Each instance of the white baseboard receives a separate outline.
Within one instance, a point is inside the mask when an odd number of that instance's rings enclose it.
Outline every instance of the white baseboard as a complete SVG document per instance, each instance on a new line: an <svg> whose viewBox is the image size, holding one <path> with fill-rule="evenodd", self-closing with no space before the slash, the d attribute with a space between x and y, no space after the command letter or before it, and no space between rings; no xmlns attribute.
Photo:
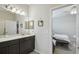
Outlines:
<svg viewBox="0 0 79 59"><path fill-rule="evenodd" d="M38 53L39 54L45 54L35 49L34 51Z"/></svg>
<svg viewBox="0 0 79 59"><path fill-rule="evenodd" d="M45 53L35 49L34 51L38 53L39 54L53 54L51 53Z"/></svg>
<svg viewBox="0 0 79 59"><path fill-rule="evenodd" d="M34 51L38 53L39 54L41 53L39 51L35 49Z"/></svg>

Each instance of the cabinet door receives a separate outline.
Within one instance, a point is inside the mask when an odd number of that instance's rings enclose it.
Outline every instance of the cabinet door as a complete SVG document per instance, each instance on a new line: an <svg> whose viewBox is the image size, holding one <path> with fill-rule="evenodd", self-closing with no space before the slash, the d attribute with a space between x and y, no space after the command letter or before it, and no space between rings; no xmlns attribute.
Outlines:
<svg viewBox="0 0 79 59"><path fill-rule="evenodd" d="M28 52L33 51L34 47L35 42L34 44L34 38L28 37L26 38L25 38L22 40L21 38L20 43L20 53L30 53Z"/></svg>
<svg viewBox="0 0 79 59"><path fill-rule="evenodd" d="M8 51L10 52L7 53L12 54L19 54L19 45L17 43L16 45L12 45L8 47Z"/></svg>
<svg viewBox="0 0 79 59"><path fill-rule="evenodd" d="M28 40L26 39L21 39L20 44L20 53L25 53L26 49L28 49Z"/></svg>
<svg viewBox="0 0 79 59"><path fill-rule="evenodd" d="M28 48L33 49L35 48L35 36L31 36L30 38L29 36L28 47Z"/></svg>
<svg viewBox="0 0 79 59"><path fill-rule="evenodd" d="M0 54L8 54L8 47L0 47Z"/></svg>

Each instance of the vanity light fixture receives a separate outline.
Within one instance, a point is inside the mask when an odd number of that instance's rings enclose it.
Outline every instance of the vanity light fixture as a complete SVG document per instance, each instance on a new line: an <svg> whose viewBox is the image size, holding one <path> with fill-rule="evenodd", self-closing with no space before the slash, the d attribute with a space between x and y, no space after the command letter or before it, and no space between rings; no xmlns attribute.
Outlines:
<svg viewBox="0 0 79 59"><path fill-rule="evenodd" d="M23 10L15 8L15 7L8 4L9 5L5 5L4 9L5 9L11 12L21 15L25 16L25 12Z"/></svg>

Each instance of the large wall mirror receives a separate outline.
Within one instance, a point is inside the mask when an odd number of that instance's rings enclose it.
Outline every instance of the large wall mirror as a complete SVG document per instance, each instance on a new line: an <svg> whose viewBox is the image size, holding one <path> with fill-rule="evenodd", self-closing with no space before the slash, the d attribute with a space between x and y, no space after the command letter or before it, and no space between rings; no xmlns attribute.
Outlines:
<svg viewBox="0 0 79 59"><path fill-rule="evenodd" d="M21 5L21 4L0 4L0 35L14 35L14 34L27 34L29 32L30 29L34 29L34 21L33 20L29 21L29 18L28 18L28 12L27 11L28 10L28 5L26 5L24 4L24 5ZM16 11L18 7L18 11ZM26 7L25 9L24 7ZM19 12L18 12L19 11ZM21 12L20 12L21 11Z"/></svg>
<svg viewBox="0 0 79 59"><path fill-rule="evenodd" d="M8 11L1 7L0 8L0 35L5 35L16 34L16 18L15 20L16 16L15 14ZM0 4L0 6L1 6L1 5Z"/></svg>

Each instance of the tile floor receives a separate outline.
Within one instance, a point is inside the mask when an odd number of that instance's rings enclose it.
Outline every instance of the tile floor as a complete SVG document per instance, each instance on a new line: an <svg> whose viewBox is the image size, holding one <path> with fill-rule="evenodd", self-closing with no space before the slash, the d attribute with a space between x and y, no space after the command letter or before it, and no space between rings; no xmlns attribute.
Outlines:
<svg viewBox="0 0 79 59"><path fill-rule="evenodd" d="M55 53L53 54L75 54L76 53L75 50L67 49L60 47L56 47L55 49Z"/></svg>
<svg viewBox="0 0 79 59"><path fill-rule="evenodd" d="M72 45L71 45L68 47L57 46L56 45L54 54L75 54L76 52L76 48Z"/></svg>
<svg viewBox="0 0 79 59"><path fill-rule="evenodd" d="M76 52L76 48L75 41L73 42L71 42L68 47L67 49L67 47L57 46L56 45L55 50L54 54L75 54Z"/></svg>

